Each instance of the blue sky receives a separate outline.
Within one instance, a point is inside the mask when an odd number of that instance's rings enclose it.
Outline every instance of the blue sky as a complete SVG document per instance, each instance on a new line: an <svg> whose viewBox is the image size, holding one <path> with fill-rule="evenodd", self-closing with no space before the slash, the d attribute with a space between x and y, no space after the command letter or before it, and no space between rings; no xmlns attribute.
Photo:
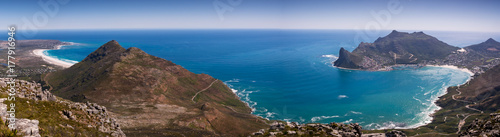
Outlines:
<svg viewBox="0 0 500 137"><path fill-rule="evenodd" d="M484 31L500 32L500 1L496 0L441 0L437 1L425 0L361 0L357 1L351 0L188 0L158 0L140 1L122 0L118 1L104 0L41 0L37 1L13 1L5 2L0 10L2 19L0 25L6 27L14 24L19 27L27 29L154 29L158 28L173 29L195 29L199 28L214 29L247 28L247 29L260 28L285 29L352 29L421 30ZM47 12L40 3L56 3L58 6L49 6L49 11L59 10L55 12ZM391 12L389 5L396 5L399 12ZM227 11L218 13L214 4L221 8Z"/></svg>

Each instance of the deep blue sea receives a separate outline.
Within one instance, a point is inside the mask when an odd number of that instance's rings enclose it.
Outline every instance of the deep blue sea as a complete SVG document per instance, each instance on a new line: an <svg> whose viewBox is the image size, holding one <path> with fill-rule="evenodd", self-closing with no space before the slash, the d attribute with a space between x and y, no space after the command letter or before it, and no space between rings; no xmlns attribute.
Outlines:
<svg viewBox="0 0 500 137"><path fill-rule="evenodd" d="M447 68L427 67L419 69L412 69L378 72L344 70L333 67L331 62L336 60L340 47L344 47L351 52L359 43L353 39L358 32L353 30L281 30L274 30L53 30L40 30L36 36L28 39L53 39L69 42L75 42L75 45L65 46L58 50L49 50L45 54L70 62L74 63L83 59L101 45L111 40L117 40L123 47L138 47L148 53L174 62L195 73L205 73L223 81L231 87L241 99L254 109L254 114L270 119L293 121L301 123L317 122L321 123L338 122L355 122L361 124L364 129L370 129L394 127L405 128L420 126L431 120L430 114L439 108L433 103L440 95L445 94L445 87L460 85L469 79L469 73ZM425 32L453 45L461 47L479 43L490 37L500 40L500 35L496 34L458 32ZM376 38L386 36L391 31L382 31L378 36L370 36L368 42L373 42Z"/></svg>

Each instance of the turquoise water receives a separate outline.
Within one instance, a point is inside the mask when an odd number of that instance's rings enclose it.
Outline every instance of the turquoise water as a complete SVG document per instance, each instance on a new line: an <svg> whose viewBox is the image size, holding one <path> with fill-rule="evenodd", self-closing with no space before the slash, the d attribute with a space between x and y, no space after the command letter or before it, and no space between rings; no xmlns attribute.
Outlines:
<svg viewBox="0 0 500 137"><path fill-rule="evenodd" d="M354 122L359 123L366 129L389 128L406 128L418 126L431 121L429 114L438 109L434 102L438 96L445 94L445 87L462 84L468 80L470 74L457 70L436 67L378 72L344 70L333 67L331 62L335 60L341 46L351 51L358 45L353 40L357 32L348 30L119 30L107 31L91 30L83 31L74 30L70 31L41 31L34 39L55 39L68 42L78 43L70 46L64 46L59 50L48 50L47 54L70 62L81 60L101 45L111 40L116 40L124 47L138 47L149 53L172 61L195 73L205 73L223 81L231 87L240 98L254 109L254 114L267 118L305 123L314 122L324 123L335 122ZM390 33L387 31L378 36L369 37L371 41Z"/></svg>

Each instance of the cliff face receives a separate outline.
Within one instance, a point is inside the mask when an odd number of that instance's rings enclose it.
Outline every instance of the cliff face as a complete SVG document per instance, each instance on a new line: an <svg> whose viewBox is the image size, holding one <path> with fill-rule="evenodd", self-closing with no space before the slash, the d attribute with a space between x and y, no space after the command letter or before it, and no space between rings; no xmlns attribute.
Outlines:
<svg viewBox="0 0 500 137"><path fill-rule="evenodd" d="M379 38L373 43L361 43L351 54L357 55L360 59L354 60L340 56L339 57L340 62L353 62L353 64L358 64L358 66L354 66L349 64L339 63L334 63L335 66L347 68L355 68L360 67L361 69L374 70L382 68L386 66L397 64L416 64L427 61L438 59L444 59L448 55L457 50L458 48L449 45L431 36L427 35L422 32L409 33L393 31L385 37Z"/></svg>
<svg viewBox="0 0 500 137"><path fill-rule="evenodd" d="M202 134L213 135L247 135L261 128L266 127L265 121L250 114L251 109L242 102L238 98L224 83L206 74L195 74L167 60L152 56L137 48L124 49L115 41L110 41L99 48L80 62L67 69L48 74L45 79L52 88L53 93L64 98L79 102L86 101L94 102L107 107L111 112L117 116L117 120L122 126L123 131L128 135L134 136L147 135L183 135L194 136Z"/></svg>
<svg viewBox="0 0 500 137"><path fill-rule="evenodd" d="M343 48L341 48L339 52L339 59L334 62L334 65L337 66L343 67L347 68L358 69L362 68L362 64L360 64L361 62L362 61L360 57L351 53Z"/></svg>

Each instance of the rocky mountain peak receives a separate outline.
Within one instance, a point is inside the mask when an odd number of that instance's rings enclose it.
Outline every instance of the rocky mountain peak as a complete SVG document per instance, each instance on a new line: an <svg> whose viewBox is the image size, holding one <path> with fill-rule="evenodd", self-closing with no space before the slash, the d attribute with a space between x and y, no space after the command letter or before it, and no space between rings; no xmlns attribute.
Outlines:
<svg viewBox="0 0 500 137"><path fill-rule="evenodd" d="M488 40L483 43L499 43L499 42L491 38L488 39Z"/></svg>
<svg viewBox="0 0 500 137"><path fill-rule="evenodd" d="M350 52L342 47L341 48L339 52L339 58L349 58L351 56L351 52Z"/></svg>
<svg viewBox="0 0 500 137"><path fill-rule="evenodd" d="M394 37L405 36L403 35L408 34L410 33L403 32L399 32L395 30L394 29L391 33L386 36L387 37Z"/></svg>
<svg viewBox="0 0 500 137"><path fill-rule="evenodd" d="M417 32L410 33L406 32L401 32L394 30L392 32L385 37L383 38L392 38L401 37L416 36L423 36L432 37L428 35L421 31Z"/></svg>
<svg viewBox="0 0 500 137"><path fill-rule="evenodd" d="M117 42L118 41L112 40L103 45L93 52L86 57L83 61L89 61L96 62L107 56L114 54L118 54L123 52L126 50Z"/></svg>
<svg viewBox="0 0 500 137"><path fill-rule="evenodd" d="M482 56L486 56L496 58L500 58L500 53L499 55L500 49L500 42L497 41L491 38L489 38L489 39L481 43L465 47L465 49L471 49L473 50Z"/></svg>
<svg viewBox="0 0 500 137"><path fill-rule="evenodd" d="M124 49L116 40L112 40L103 45L98 49L95 51L102 50L103 50L107 52L110 52L123 51Z"/></svg>
<svg viewBox="0 0 500 137"><path fill-rule="evenodd" d="M345 53L346 52L350 52L346 50L342 47L341 48L339 52L339 54Z"/></svg>

